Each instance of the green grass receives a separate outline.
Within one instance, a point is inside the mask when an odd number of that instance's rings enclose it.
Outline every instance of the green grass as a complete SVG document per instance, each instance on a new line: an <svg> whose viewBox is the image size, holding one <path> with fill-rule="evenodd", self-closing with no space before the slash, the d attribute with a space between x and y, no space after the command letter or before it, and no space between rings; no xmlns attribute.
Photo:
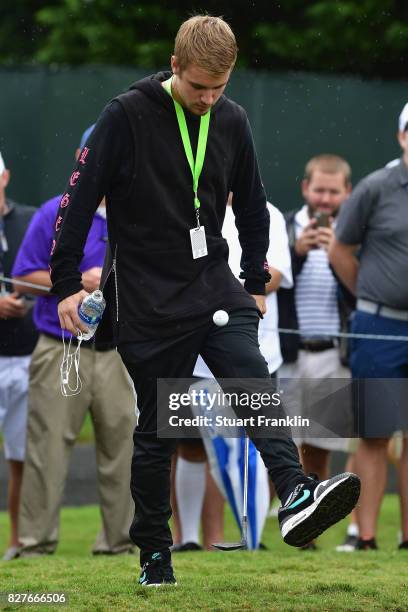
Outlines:
<svg viewBox="0 0 408 612"><path fill-rule="evenodd" d="M384 500L378 537L379 551L362 552L351 554L334 552L332 548L344 538L345 523L334 527L320 538L318 552L302 552L284 545L280 539L276 519L268 520L263 540L270 550L266 552L204 553L186 553L173 556L179 586L175 588L149 589L137 586L138 556L99 557L93 558L89 553L99 527L99 513L97 507L65 508L62 512L61 541L57 554L51 557L24 559L0 564L0 592L9 591L53 592L66 591L69 595L69 609L106 611L115 610L151 610L163 612L178 610L192 610L219 611L223 610L314 611L408 611L408 552L396 550L396 535L399 530L397 496L391 495ZM3 512L0 516L0 547L6 547L7 517ZM230 514L226 516L226 539L236 539L238 535ZM48 610L49 606L30 606L30 610ZM4 609L12 610L17 608L10 606Z"/></svg>
<svg viewBox="0 0 408 612"><path fill-rule="evenodd" d="M92 443L94 440L94 434L92 420L89 411L86 415L85 419L78 437L78 443Z"/></svg>

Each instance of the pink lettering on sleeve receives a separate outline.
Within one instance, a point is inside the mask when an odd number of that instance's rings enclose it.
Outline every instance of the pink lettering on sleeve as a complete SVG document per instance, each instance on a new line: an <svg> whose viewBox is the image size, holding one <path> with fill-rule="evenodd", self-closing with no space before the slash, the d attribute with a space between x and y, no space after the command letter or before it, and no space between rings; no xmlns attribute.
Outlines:
<svg viewBox="0 0 408 612"><path fill-rule="evenodd" d="M81 153L78 161L83 165L85 165L87 156L89 152L89 149L86 147L84 147Z"/></svg>
<svg viewBox="0 0 408 612"><path fill-rule="evenodd" d="M55 230L57 233L60 229L60 227L62 220L62 216L59 215L57 218L55 225Z"/></svg>
<svg viewBox="0 0 408 612"><path fill-rule="evenodd" d="M69 184L70 182L70 186L75 186L80 176L80 172L78 171L74 171L71 176L70 179Z"/></svg>
<svg viewBox="0 0 408 612"><path fill-rule="evenodd" d="M56 241L55 238L52 242L52 246L51 248L50 255L51 257L54 253L56 245ZM51 273L51 266L49 268Z"/></svg>
<svg viewBox="0 0 408 612"><path fill-rule="evenodd" d="M60 203L60 207L63 208L67 207L69 205L70 201L70 195L67 193L65 193L62 198Z"/></svg>

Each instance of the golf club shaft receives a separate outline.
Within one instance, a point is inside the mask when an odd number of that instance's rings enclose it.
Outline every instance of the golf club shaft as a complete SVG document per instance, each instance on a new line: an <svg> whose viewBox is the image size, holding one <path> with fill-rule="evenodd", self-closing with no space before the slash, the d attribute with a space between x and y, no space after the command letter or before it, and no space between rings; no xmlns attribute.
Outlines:
<svg viewBox="0 0 408 612"><path fill-rule="evenodd" d="M248 487L248 475L249 453L249 438L247 434L245 434L244 462L244 488L243 505L242 528L242 542L247 544L247 509Z"/></svg>
<svg viewBox="0 0 408 612"><path fill-rule="evenodd" d="M0 282L14 283L28 288L31 288L48 292L50 291L50 288L44 285L36 284L25 281L19 280L15 278L11 278L3 276L0 275Z"/></svg>
<svg viewBox="0 0 408 612"><path fill-rule="evenodd" d="M243 503L243 507L241 529L241 542L225 543L216 543L212 544L213 547L223 551L229 551L246 549L248 548L247 537L248 522L247 511L248 483L249 453L249 437L245 433L244 458L244 480Z"/></svg>

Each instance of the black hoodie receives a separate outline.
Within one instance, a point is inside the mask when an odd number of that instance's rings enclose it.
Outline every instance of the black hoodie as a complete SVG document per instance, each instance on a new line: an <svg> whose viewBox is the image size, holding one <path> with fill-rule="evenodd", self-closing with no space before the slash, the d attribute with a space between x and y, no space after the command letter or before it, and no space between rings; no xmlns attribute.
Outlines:
<svg viewBox="0 0 408 612"><path fill-rule="evenodd" d="M102 197L106 195L110 249L113 261L106 266L103 284L118 343L172 334L195 327L208 319L218 307L228 311L243 307L256 307L249 293L264 294L268 274L265 270L265 256L268 246L269 220L265 194L259 173L250 127L244 109L223 95L212 109L205 161L199 182L200 222L205 228L208 256L194 260L192 256L189 231L196 225L193 201L192 177L182 143L172 99L161 84L171 73L161 73L135 83L129 91L113 100L103 111L70 179L67 191L62 199L51 263L52 291L62 299L82 289L78 266L94 213ZM229 190L234 192L233 205L243 253L241 263L246 292L228 268L228 246L221 233ZM194 154L197 144L200 118L184 110Z"/></svg>

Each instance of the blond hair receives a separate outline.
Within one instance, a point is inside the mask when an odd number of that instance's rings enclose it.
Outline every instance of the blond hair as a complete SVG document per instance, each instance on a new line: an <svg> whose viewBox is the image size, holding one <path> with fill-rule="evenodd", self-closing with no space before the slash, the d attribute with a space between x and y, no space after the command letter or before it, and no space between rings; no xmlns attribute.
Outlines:
<svg viewBox="0 0 408 612"><path fill-rule="evenodd" d="M315 170L325 173L332 174L343 173L346 185L351 184L351 168L347 161L341 157L333 154L321 154L310 159L306 165L304 177L306 181L310 181Z"/></svg>
<svg viewBox="0 0 408 612"><path fill-rule="evenodd" d="M175 41L174 54L177 58L181 70L186 69L188 65L193 64L217 76L222 74L232 69L236 61L238 49L233 31L227 23L221 18L208 15L197 15L182 23L178 31Z"/></svg>

